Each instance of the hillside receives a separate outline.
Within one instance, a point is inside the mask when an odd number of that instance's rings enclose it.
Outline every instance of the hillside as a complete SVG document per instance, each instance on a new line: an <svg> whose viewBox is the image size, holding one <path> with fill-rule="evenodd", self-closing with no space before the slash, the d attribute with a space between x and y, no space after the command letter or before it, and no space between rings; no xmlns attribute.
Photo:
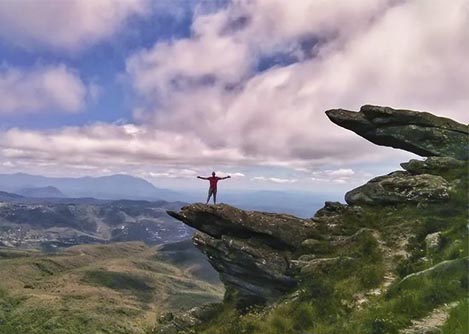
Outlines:
<svg viewBox="0 0 469 334"><path fill-rule="evenodd" d="M154 333L255 334L426 334L464 334L468 332L469 235L467 225L468 218L469 170L468 160L469 126L427 113L374 106L363 106L358 113L341 109L327 111L327 116L334 122L377 144L411 151L427 158L401 163L403 170L376 177L345 195L346 204L329 202L310 219L302 219L290 215L241 210L227 205L208 206L196 203L168 213L182 222L198 230L192 240L219 273L226 290L223 303L180 314L153 329Z"/></svg>
<svg viewBox="0 0 469 334"><path fill-rule="evenodd" d="M161 313L176 310L186 310L203 303L220 301L223 289L217 278L217 274L208 264L204 257L189 243L182 243L154 248L136 243L117 243L109 245L82 245L69 248L65 251L47 255L37 251L25 251L0 249L0 333L5 334L102 333L128 334L139 333L147 333L149 328L153 327Z"/></svg>
<svg viewBox="0 0 469 334"><path fill-rule="evenodd" d="M23 196L17 194L1 191L0 192L0 201L13 201L22 200L23 198Z"/></svg>

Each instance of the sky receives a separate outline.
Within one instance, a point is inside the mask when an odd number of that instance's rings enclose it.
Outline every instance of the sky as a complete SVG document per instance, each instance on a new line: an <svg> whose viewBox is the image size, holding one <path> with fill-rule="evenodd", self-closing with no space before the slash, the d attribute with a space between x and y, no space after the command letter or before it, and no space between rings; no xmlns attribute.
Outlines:
<svg viewBox="0 0 469 334"><path fill-rule="evenodd" d="M323 111L335 108L357 110L365 103L432 112L465 123L469 122L469 2L465 0L350 0L344 1L306 0L159 0L1 0L0 5L0 173L24 172L52 176L107 175L121 173L142 177L160 187L179 189L196 189L202 186L196 175L206 176L213 170L233 177L224 184L230 189L262 189L331 192L351 189L373 177L399 169L399 163L417 157L407 152L377 146L329 121Z"/></svg>

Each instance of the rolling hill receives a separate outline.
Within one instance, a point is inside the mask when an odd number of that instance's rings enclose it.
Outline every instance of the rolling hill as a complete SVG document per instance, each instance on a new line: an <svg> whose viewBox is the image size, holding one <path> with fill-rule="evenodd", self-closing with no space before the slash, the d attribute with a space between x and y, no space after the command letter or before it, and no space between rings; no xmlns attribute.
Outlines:
<svg viewBox="0 0 469 334"><path fill-rule="evenodd" d="M143 334L153 327L162 312L186 310L203 303L220 301L224 290L218 279L218 274L210 266L204 257L189 241L160 247L149 247L139 242L117 243L106 245L80 245L52 254L47 254L37 251L25 251L0 248L0 333L4 334L105 333Z"/></svg>

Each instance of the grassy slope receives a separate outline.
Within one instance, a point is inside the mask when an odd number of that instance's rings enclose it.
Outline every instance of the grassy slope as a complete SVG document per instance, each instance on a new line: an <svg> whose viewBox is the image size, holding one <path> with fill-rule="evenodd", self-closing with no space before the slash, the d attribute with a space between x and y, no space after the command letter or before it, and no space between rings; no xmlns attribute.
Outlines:
<svg viewBox="0 0 469 334"><path fill-rule="evenodd" d="M378 241L365 233L357 243L331 250L325 245L318 257L338 257L342 259L330 266L324 266L302 275L302 285L298 290L277 304L267 308L254 308L242 314L226 303L215 318L196 329L196 333L225 334L297 334L304 333L327 334L396 334L412 325L412 320L425 318L433 310L451 302L458 302L458 306L450 312L450 317L442 329L444 334L467 334L468 320L468 276L467 267L459 266L459 270L447 270L442 273L417 276L402 285L398 284L405 276L430 268L441 262L461 259L469 257L468 216L468 188L466 168L443 175L449 180L459 179L463 181L455 184L450 203L442 205L407 205L389 206L382 208L364 207L363 214L358 217L344 215L343 233L350 235L362 228L372 228L378 236ZM435 251L427 251L424 239L429 233L442 232L441 247ZM356 259L350 262L349 256Z"/></svg>
<svg viewBox="0 0 469 334"><path fill-rule="evenodd" d="M177 267L170 263L170 256L162 251L148 247L141 243L132 242L95 246L76 246L56 255L47 255L37 252L28 252L9 250L0 250L0 334L20 333L24 334L57 333L144 333L155 324L157 315L162 311L186 309L205 302L219 301L224 289L214 280L210 283L191 274L193 263Z"/></svg>

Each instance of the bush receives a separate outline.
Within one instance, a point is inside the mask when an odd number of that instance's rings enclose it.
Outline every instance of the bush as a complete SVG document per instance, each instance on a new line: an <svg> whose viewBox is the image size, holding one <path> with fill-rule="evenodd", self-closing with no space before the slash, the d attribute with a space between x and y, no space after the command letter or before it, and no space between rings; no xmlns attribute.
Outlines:
<svg viewBox="0 0 469 334"><path fill-rule="evenodd" d="M364 266L360 274L360 281L363 287L367 289L373 288L378 286L382 280L384 275L384 266L381 264L370 264Z"/></svg>

